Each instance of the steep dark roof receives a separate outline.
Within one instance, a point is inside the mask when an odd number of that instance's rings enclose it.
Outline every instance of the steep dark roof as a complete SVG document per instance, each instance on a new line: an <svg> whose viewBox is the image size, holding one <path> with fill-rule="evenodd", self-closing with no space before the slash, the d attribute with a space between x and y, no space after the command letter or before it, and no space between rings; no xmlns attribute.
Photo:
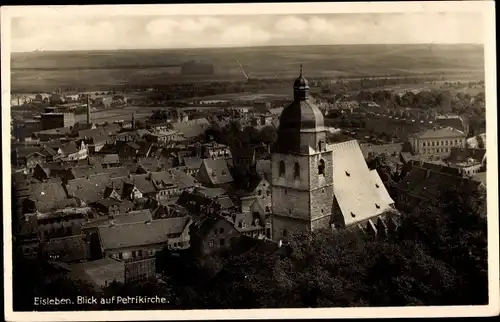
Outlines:
<svg viewBox="0 0 500 322"><path fill-rule="evenodd" d="M65 201L68 197L60 179L52 179L52 180L45 182L38 183L31 186L31 193L29 199L35 202L36 207L38 211L43 212L48 211L57 207L60 203Z"/></svg>

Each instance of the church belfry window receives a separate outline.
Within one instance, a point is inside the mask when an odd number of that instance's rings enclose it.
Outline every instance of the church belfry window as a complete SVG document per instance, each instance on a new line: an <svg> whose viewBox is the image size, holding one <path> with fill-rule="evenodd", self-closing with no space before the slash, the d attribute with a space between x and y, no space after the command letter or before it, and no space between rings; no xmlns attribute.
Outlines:
<svg viewBox="0 0 500 322"><path fill-rule="evenodd" d="M324 149L324 142L323 141L319 141L318 147L319 149L319 151L323 151Z"/></svg>
<svg viewBox="0 0 500 322"><path fill-rule="evenodd" d="M324 177L325 173L325 163L323 159L322 158L319 162L318 169L318 175L323 175Z"/></svg>
<svg viewBox="0 0 500 322"><path fill-rule="evenodd" d="M279 176L284 177L285 175L285 163L282 159L279 164Z"/></svg>
<svg viewBox="0 0 500 322"><path fill-rule="evenodd" d="M300 179L300 167L299 163L296 162L294 165L294 179Z"/></svg>

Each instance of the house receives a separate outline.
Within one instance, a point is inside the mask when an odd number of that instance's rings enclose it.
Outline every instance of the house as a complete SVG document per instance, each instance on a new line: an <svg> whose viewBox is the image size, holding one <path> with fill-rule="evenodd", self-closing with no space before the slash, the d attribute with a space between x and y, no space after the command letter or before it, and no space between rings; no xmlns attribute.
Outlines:
<svg viewBox="0 0 500 322"><path fill-rule="evenodd" d="M110 197L106 197L94 203L93 206L98 212L103 214L105 215L112 216L119 215L120 213L120 207L121 201Z"/></svg>
<svg viewBox="0 0 500 322"><path fill-rule="evenodd" d="M197 175L197 180L202 184L208 187L221 187L228 188L233 182L233 178L228 168L226 160L222 159L203 159L201 166Z"/></svg>
<svg viewBox="0 0 500 322"><path fill-rule="evenodd" d="M43 142L60 139L65 138L71 135L71 129L69 128L64 127L62 128L58 128L40 131L36 132L31 136L31 140L34 141L38 141Z"/></svg>
<svg viewBox="0 0 500 322"><path fill-rule="evenodd" d="M122 158L133 158L137 156L141 148L136 142L128 142L121 141L117 142L118 153L121 159Z"/></svg>
<svg viewBox="0 0 500 322"><path fill-rule="evenodd" d="M155 198L157 191L153 183L151 182L149 174L141 174L137 175L130 175L131 182L124 185L124 195L125 195L132 200L136 200L144 198Z"/></svg>
<svg viewBox="0 0 500 322"><path fill-rule="evenodd" d="M256 178L256 180L249 180L249 185L246 190L240 198L241 206L241 211L246 213L250 211L250 206L255 200L259 200L263 207L263 210L268 214L272 205L271 195L272 191L270 183L266 179L260 178Z"/></svg>
<svg viewBox="0 0 500 322"><path fill-rule="evenodd" d="M234 167L238 167L248 172L252 171L256 167L257 158L255 148L249 146L244 147L236 148L232 148L232 153L233 159L232 159Z"/></svg>
<svg viewBox="0 0 500 322"><path fill-rule="evenodd" d="M65 161L80 160L88 158L88 151L87 147L83 141L79 144L78 145L75 141L71 141L67 143L62 145L57 151L59 153L57 154L61 156L61 159Z"/></svg>
<svg viewBox="0 0 500 322"><path fill-rule="evenodd" d="M466 147L466 137L465 133L451 127L439 128L435 127L435 128L426 130L409 136L409 142L412 148L413 153L432 157L437 156L443 158L449 156L452 148L455 147Z"/></svg>
<svg viewBox="0 0 500 322"><path fill-rule="evenodd" d="M136 223L131 223L116 225L102 226L98 227L103 255L123 260L147 258L153 256L156 252L161 250L165 247L176 249L184 249L189 247L190 241L189 228L192 220L188 217L177 217Z"/></svg>
<svg viewBox="0 0 500 322"><path fill-rule="evenodd" d="M199 155L203 158L214 159L225 159L227 160L232 158L231 151L229 147L223 144L221 144L214 142L209 142L211 143L202 144L201 147L201 155Z"/></svg>
<svg viewBox="0 0 500 322"><path fill-rule="evenodd" d="M481 185L481 182L450 173L447 173L421 166L414 166L400 181L398 185L398 194L396 202L397 208L406 211L412 211L423 202L434 199L443 191L451 187L458 187L463 186L474 191Z"/></svg>
<svg viewBox="0 0 500 322"><path fill-rule="evenodd" d="M120 165L120 159L118 155L119 154L105 154L107 155L103 155L101 159L100 157L100 164L101 164L103 168L115 167L119 167Z"/></svg>
<svg viewBox="0 0 500 322"><path fill-rule="evenodd" d="M51 179L51 180L31 185L31 194L22 202L23 213L31 213L38 212L42 213L57 209L69 198L60 179Z"/></svg>
<svg viewBox="0 0 500 322"><path fill-rule="evenodd" d="M71 271L70 276L76 279L83 279L91 283L98 291L114 282L125 283L125 262L117 260L105 256L104 258L97 260L81 263L71 265Z"/></svg>
<svg viewBox="0 0 500 322"><path fill-rule="evenodd" d="M233 223L235 228L243 235L255 238L271 238L271 221L270 214L265 215L255 211L256 212L240 213L236 213L232 214L230 218ZM266 232L266 220L268 225Z"/></svg>
<svg viewBox="0 0 500 322"><path fill-rule="evenodd" d="M231 244L236 243L241 235L239 231L235 228L233 223L228 219L215 214L213 215L208 215L191 225L191 247L195 253L202 255L206 255L230 249Z"/></svg>
<svg viewBox="0 0 500 322"><path fill-rule="evenodd" d="M104 127L97 128L91 129L86 130L78 131L78 140L83 140L88 147L90 153L94 153L98 152L103 148L105 144L109 144L113 143L113 139L108 135L108 133Z"/></svg>
<svg viewBox="0 0 500 322"><path fill-rule="evenodd" d="M183 171L184 171L188 174L193 176L195 178L200 168L202 163L202 159L199 157L194 156L196 157L184 157L183 160L184 165L183 167Z"/></svg>
<svg viewBox="0 0 500 322"><path fill-rule="evenodd" d="M147 135L146 138L149 142L155 143L164 144L175 142L182 140L182 135L178 132L174 130L167 130L169 131L164 131L152 133Z"/></svg>
<svg viewBox="0 0 500 322"><path fill-rule="evenodd" d="M59 261L69 263L74 262L87 261L90 257L90 250L88 236L83 234L76 235L57 238L52 238L41 244L43 258L48 260Z"/></svg>
<svg viewBox="0 0 500 322"><path fill-rule="evenodd" d="M44 181L48 180L52 178L59 178L63 177L63 174L68 171L64 167L61 163L55 162L47 162L43 163L37 164L34 168L32 172L33 177L40 181Z"/></svg>
<svg viewBox="0 0 500 322"><path fill-rule="evenodd" d="M69 196L80 200L87 205L94 203L102 199L105 189L110 182L110 178L108 174L100 174L92 176L85 178L80 178L67 181L66 188Z"/></svg>
<svg viewBox="0 0 500 322"><path fill-rule="evenodd" d="M184 141L195 142L198 137L202 136L209 127L211 123L205 118L199 118L201 119L196 119L179 122L172 123L172 129L182 135Z"/></svg>

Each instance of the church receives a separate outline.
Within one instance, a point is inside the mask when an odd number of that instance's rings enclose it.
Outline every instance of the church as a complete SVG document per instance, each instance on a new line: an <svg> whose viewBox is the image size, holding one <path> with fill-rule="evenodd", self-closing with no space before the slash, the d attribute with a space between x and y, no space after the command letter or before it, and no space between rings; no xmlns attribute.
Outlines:
<svg viewBox="0 0 500 322"><path fill-rule="evenodd" d="M277 240L285 240L292 232L311 231L321 228L343 229L354 226L366 231L376 231L378 226L386 226L385 214L394 210L394 202L389 195L376 170L369 170L357 140L331 144L327 144L326 138L327 134L322 113L309 97L310 88L302 73L302 66L300 74L293 84L294 101L281 112L277 141L272 149L271 166L272 216L272 239Z"/></svg>

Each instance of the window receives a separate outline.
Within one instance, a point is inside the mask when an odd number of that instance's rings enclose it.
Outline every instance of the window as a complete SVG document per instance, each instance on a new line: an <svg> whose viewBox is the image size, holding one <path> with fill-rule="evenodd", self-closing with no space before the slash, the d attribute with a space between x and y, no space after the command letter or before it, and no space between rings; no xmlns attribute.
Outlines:
<svg viewBox="0 0 500 322"><path fill-rule="evenodd" d="M350 213L352 218L355 218L357 216L352 212Z"/></svg>
<svg viewBox="0 0 500 322"><path fill-rule="evenodd" d="M288 232L286 231L288 230L284 229L282 231L282 237L287 237Z"/></svg>
<svg viewBox="0 0 500 322"><path fill-rule="evenodd" d="M265 209L266 212L270 212L270 207L268 206L266 206Z"/></svg>
<svg viewBox="0 0 500 322"><path fill-rule="evenodd" d="M324 148L323 149L324 145L323 141L319 141L318 147L321 152Z"/></svg>
<svg viewBox="0 0 500 322"><path fill-rule="evenodd" d="M242 221L239 221L238 226L240 228L242 228L243 224L242 226Z"/></svg>
<svg viewBox="0 0 500 322"><path fill-rule="evenodd" d="M300 179L300 167L298 163L296 162L294 165L294 179Z"/></svg>
<svg viewBox="0 0 500 322"><path fill-rule="evenodd" d="M219 233L222 233L220 234L224 233L224 228L220 228L219 231Z"/></svg>
<svg viewBox="0 0 500 322"><path fill-rule="evenodd" d="M285 175L285 163L282 159L282 161L280 161L279 166L279 176L284 177Z"/></svg>
<svg viewBox="0 0 500 322"><path fill-rule="evenodd" d="M214 241L212 240L209 241L209 246L210 248L214 247Z"/></svg>
<svg viewBox="0 0 500 322"><path fill-rule="evenodd" d="M285 196L287 193L287 189L285 189L284 192Z"/></svg>
<svg viewBox="0 0 500 322"><path fill-rule="evenodd" d="M345 172L346 176L350 177L350 173L346 171Z"/></svg>
<svg viewBox="0 0 500 322"><path fill-rule="evenodd" d="M377 207L375 208L380 209L380 206L377 204L374 205Z"/></svg>
<svg viewBox="0 0 500 322"><path fill-rule="evenodd" d="M118 255L119 259L123 259L123 254L120 252Z"/></svg>
<svg viewBox="0 0 500 322"><path fill-rule="evenodd" d="M224 246L225 244L225 240L226 239L222 238L220 240L220 246Z"/></svg>
<svg viewBox="0 0 500 322"><path fill-rule="evenodd" d="M262 195L262 191L260 190L258 190L258 195L261 196Z"/></svg>
<svg viewBox="0 0 500 322"><path fill-rule="evenodd" d="M423 146L425 147L426 146L426 142L423 142Z"/></svg>
<svg viewBox="0 0 500 322"><path fill-rule="evenodd" d="M322 158L319 162L318 169L318 175L323 175L324 177L325 173L325 163L323 159Z"/></svg>
<svg viewBox="0 0 500 322"><path fill-rule="evenodd" d="M270 191L268 189L266 192L267 197L268 196L270 196Z"/></svg>

